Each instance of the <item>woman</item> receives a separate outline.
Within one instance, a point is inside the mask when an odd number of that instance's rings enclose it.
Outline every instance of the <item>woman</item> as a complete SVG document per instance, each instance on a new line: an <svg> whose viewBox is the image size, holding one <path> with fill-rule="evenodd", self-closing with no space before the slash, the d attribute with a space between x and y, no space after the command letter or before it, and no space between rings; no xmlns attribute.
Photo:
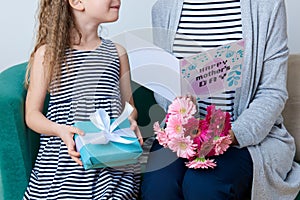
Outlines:
<svg viewBox="0 0 300 200"><path fill-rule="evenodd" d="M300 189L300 165L294 162L295 148L294 140L284 127L281 114L287 98L286 80L288 51L287 42L285 5L283 0L243 0L237 1L211 0L158 0L152 10L154 37L155 44L179 57L183 57L224 44L241 39L245 40L245 51L242 86L235 91L229 91L198 101L200 115L204 113L206 106L218 102L220 108L231 113L232 117L232 147L222 155L217 157L218 168L210 170L193 170L184 166L184 160L178 159L167 165L160 165L163 161L175 155L162 147L155 141L148 161L147 170L142 185L142 199L246 199L251 195L251 199L285 199L290 200L295 198ZM156 101L166 111L170 102L155 93Z"/></svg>

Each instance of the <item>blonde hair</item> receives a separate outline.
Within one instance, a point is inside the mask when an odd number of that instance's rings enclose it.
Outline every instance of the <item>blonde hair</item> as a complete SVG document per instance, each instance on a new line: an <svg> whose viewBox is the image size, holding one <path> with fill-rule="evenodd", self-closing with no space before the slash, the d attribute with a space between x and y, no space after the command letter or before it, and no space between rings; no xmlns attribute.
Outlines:
<svg viewBox="0 0 300 200"><path fill-rule="evenodd" d="M50 88L50 84L53 79L59 80L60 74L61 72L60 67L63 61L64 63L65 52L66 48L71 46L71 31L76 31L81 38L81 36L76 26L73 14L70 6L67 0L40 0L39 8L38 21L38 28L36 38L36 42L33 50L30 57L26 73L25 82L25 86L28 87L30 80L29 74L33 63L33 59L36 52L41 46L45 45L45 50L43 64L45 68L45 77L48 82L48 91Z"/></svg>

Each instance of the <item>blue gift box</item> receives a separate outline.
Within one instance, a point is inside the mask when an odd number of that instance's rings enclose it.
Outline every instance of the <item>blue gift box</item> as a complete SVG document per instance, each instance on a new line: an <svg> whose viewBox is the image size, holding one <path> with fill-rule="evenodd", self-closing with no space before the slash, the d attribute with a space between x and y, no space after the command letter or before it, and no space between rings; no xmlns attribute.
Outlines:
<svg viewBox="0 0 300 200"><path fill-rule="evenodd" d="M79 128L85 132L85 136L80 136L75 133L75 140L77 151L81 152L80 153L82 162L85 169L97 168L110 167L123 166L123 165L136 163L138 162L138 158L142 153L142 149L138 140L136 137L129 137L121 136L121 138L131 141L133 143L125 144L123 143L110 141L106 144L93 144L89 143L87 144L83 144L81 139L76 137L83 137L87 136L91 138L96 137L101 131L91 121L75 122L74 126ZM130 124L127 118L126 120L122 121L115 130L128 131L133 131L129 129ZM114 120L110 120L111 124Z"/></svg>

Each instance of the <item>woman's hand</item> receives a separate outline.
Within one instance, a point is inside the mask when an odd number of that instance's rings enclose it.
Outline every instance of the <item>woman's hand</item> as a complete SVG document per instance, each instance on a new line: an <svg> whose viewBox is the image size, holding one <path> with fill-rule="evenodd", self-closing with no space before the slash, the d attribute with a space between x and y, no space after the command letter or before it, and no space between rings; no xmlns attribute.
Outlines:
<svg viewBox="0 0 300 200"><path fill-rule="evenodd" d="M197 100L195 96L188 94L183 96L178 96L174 99L179 98L189 98L196 106L197 104Z"/></svg>
<svg viewBox="0 0 300 200"><path fill-rule="evenodd" d="M238 145L238 141L237 141L233 131L231 130L229 130L229 135L230 133L232 143L230 144L234 145Z"/></svg>
<svg viewBox="0 0 300 200"><path fill-rule="evenodd" d="M131 126L130 124L130 129L134 131L138 139L141 146L143 145L143 138L141 134L140 130L137 124L136 120L132 119L134 118L129 117L128 119L129 119Z"/></svg>
<svg viewBox="0 0 300 200"><path fill-rule="evenodd" d="M80 135L84 135L84 132L81 130L75 127L66 125L59 124L57 132L59 137L61 138L66 145L68 149L68 153L75 162L82 166L83 165L81 160L79 159L80 157L80 153L76 151L74 138L74 134L76 133Z"/></svg>
<svg viewBox="0 0 300 200"><path fill-rule="evenodd" d="M196 105L197 105L197 100L195 96L191 95L186 95L187 98L191 99L192 102Z"/></svg>

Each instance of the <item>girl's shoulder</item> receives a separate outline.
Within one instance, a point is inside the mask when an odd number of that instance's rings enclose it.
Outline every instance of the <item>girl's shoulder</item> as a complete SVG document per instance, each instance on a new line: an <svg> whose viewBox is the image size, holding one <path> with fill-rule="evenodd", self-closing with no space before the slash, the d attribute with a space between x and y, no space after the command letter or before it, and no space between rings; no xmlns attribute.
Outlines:
<svg viewBox="0 0 300 200"><path fill-rule="evenodd" d="M113 41L109 39L103 38L101 37L100 39L102 40L102 44L105 44L109 46L114 46L118 52L126 52L126 49L120 44Z"/></svg>
<svg viewBox="0 0 300 200"><path fill-rule="evenodd" d="M119 55L124 55L124 52L126 55L126 50L123 46L118 43L115 42L110 39L100 37L101 41L102 41L101 46L105 46L112 50L112 51L117 52L118 55L121 56Z"/></svg>
<svg viewBox="0 0 300 200"><path fill-rule="evenodd" d="M127 52L125 48L125 47L118 43L114 43L115 46L117 50L119 56L121 56L127 54Z"/></svg>

